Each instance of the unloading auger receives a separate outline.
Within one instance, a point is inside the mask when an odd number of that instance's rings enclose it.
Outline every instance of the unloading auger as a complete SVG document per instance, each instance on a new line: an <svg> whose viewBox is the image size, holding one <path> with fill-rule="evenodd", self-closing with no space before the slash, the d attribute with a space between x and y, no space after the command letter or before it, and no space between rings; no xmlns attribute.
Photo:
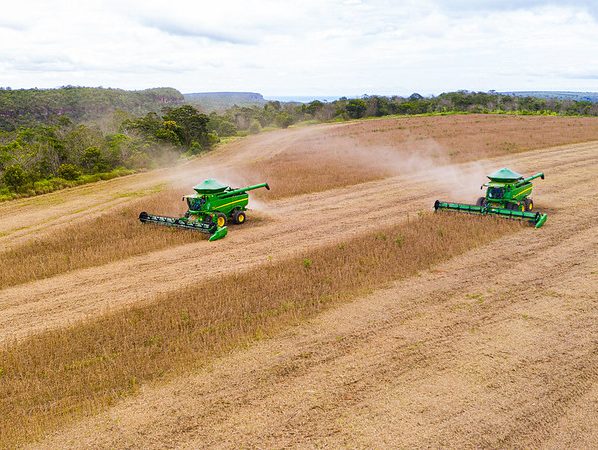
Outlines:
<svg viewBox="0 0 598 450"><path fill-rule="evenodd" d="M153 223L168 226L196 230L210 235L209 241L217 240L225 237L228 231L226 225L229 220L236 224L243 224L246 220L246 211L249 198L248 191L264 187L269 190L269 185L265 183L234 189L229 186L224 185L213 179L208 179L194 187L195 194L183 196L183 200L187 202L188 209L184 216L179 218L155 215L144 212L140 213L139 220L144 223Z"/></svg>
<svg viewBox="0 0 598 450"><path fill-rule="evenodd" d="M545 179L544 173L541 172L527 178L507 168L502 168L487 176L491 180L480 187L487 188L485 197L479 197L475 205L446 202L436 200L434 206L435 210L450 210L485 215L494 215L516 219L526 220L538 228L542 227L547 219L547 214L538 212L532 212L533 202L530 197L533 186L531 181L537 178Z"/></svg>

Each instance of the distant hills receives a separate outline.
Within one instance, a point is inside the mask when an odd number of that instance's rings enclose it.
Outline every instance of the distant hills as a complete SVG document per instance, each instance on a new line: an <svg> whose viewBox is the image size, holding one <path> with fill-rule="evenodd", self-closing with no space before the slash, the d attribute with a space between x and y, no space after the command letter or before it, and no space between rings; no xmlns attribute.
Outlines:
<svg viewBox="0 0 598 450"><path fill-rule="evenodd" d="M571 100L576 101L587 101L595 103L598 102L598 92L582 92L560 91L516 91L512 92L501 92L501 94L522 97L531 97L547 99Z"/></svg>
<svg viewBox="0 0 598 450"><path fill-rule="evenodd" d="M137 116L152 112L160 113L165 107L173 107L188 103L207 113L214 111L221 112L236 105L240 107L261 107L269 101L276 100L293 104L308 102L315 99L324 100L336 100L336 97L318 96L313 97L301 96L283 96L264 98L263 94L252 92L204 92L183 94L176 89L167 87L132 91L118 89L95 87L81 87L66 86L55 89L20 89L0 88L0 130L10 131L21 125L26 125L36 122L48 122L59 116L66 116L76 122L99 119L117 110L121 110ZM507 95L521 98L526 97L554 100L598 103L598 92L544 91L522 91L500 92L490 91L485 95ZM474 93L466 98L468 104L483 100L474 98L478 94ZM450 94L442 94L438 97L429 97L427 101L445 96ZM412 101L419 99L412 96L407 100ZM462 95L457 92L450 95Z"/></svg>
<svg viewBox="0 0 598 450"><path fill-rule="evenodd" d="M295 103L309 103L315 100L323 102L331 102L339 99L342 96L317 96L297 95L295 96L269 96L265 99L268 101L275 101Z"/></svg>
<svg viewBox="0 0 598 450"><path fill-rule="evenodd" d="M267 103L262 94L250 92L203 92L201 93L190 93L184 94L184 100L188 103L199 106L202 110L207 112L216 111L222 111L233 106L255 106Z"/></svg>
<svg viewBox="0 0 598 450"><path fill-rule="evenodd" d="M93 120L118 110L122 110L135 115L141 115L151 111L160 112L162 108L169 106L176 106L184 103L184 97L178 90L171 88L157 88L135 91L108 88L78 87L66 86L58 89L0 89L0 129L9 130L19 125L34 121L47 121L53 117L61 115L66 116L75 121Z"/></svg>
<svg viewBox="0 0 598 450"><path fill-rule="evenodd" d="M184 94L173 88L166 87L133 91L109 88L64 86L60 88L50 89L20 89L0 88L0 130L11 130L20 125L27 125L34 122L47 122L58 116L65 116L77 122L98 119L119 109L137 116L152 112L160 112L165 107L177 106L187 103L194 105L204 112L216 111L221 112L233 106L261 106L267 102L261 94L250 92L209 92Z"/></svg>

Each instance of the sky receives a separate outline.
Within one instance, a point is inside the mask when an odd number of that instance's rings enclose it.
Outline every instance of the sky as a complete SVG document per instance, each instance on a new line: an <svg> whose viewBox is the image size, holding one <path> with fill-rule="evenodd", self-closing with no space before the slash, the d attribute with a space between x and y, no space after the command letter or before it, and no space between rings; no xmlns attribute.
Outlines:
<svg viewBox="0 0 598 450"><path fill-rule="evenodd" d="M547 90L598 91L598 0L495 0L297 0L293 1L255 0L85 0L21 0L3 2L0 12L0 85L15 88L48 88L66 85L111 87L129 89L171 86L183 92L236 91L258 92L267 96L300 95L407 95L416 92L427 95L462 89L481 91Z"/></svg>

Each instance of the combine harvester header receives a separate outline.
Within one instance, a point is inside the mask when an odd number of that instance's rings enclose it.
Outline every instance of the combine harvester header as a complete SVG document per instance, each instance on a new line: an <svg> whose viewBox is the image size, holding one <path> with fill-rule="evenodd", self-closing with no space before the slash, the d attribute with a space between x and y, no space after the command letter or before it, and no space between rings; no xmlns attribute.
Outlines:
<svg viewBox="0 0 598 450"><path fill-rule="evenodd" d="M434 205L435 210L450 210L485 215L494 215L511 218L525 220L534 224L536 228L542 227L547 219L547 215L537 212L532 212L533 202L530 197L533 186L531 181L537 178L544 179L544 173L540 172L532 176L525 178L520 174L507 168L503 168L487 176L491 180L480 187L487 188L485 197L479 197L475 205L437 201Z"/></svg>
<svg viewBox="0 0 598 450"><path fill-rule="evenodd" d="M210 235L209 241L217 240L225 237L228 231L226 225L229 220L238 225L246 222L246 212L249 198L248 191L264 187L269 190L269 185L265 183L234 189L229 186L224 185L213 179L207 179L193 188L197 193L183 196L183 200L187 202L188 209L184 216L179 218L155 215L141 212L138 219L144 223L152 223L174 227L196 230Z"/></svg>

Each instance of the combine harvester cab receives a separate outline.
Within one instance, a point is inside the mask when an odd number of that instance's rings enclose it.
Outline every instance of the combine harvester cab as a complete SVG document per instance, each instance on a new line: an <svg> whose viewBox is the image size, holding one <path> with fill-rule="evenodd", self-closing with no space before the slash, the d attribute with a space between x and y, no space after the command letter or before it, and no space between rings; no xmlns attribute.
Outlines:
<svg viewBox="0 0 598 450"><path fill-rule="evenodd" d="M533 186L531 181L537 178L544 179L544 173L540 172L532 176L525 178L520 174L507 168L503 168L487 176L490 181L481 186L481 190L486 186L486 195L478 199L475 205L446 202L436 200L434 206L435 210L448 210L487 215L494 215L516 219L525 220L532 223L537 228L542 227L547 219L547 215L539 212L532 212L533 202L530 197Z"/></svg>
<svg viewBox="0 0 598 450"><path fill-rule="evenodd" d="M183 201L187 202L188 209L184 216L179 218L155 215L144 212L140 212L139 219L142 223L153 223L168 226L196 230L210 235L209 241L213 241L226 237L228 230L226 224L230 221L236 224L243 224L246 220L246 212L249 199L248 191L264 187L269 190L269 185L265 183L234 189L229 186L224 185L213 179L207 179L193 188L196 193L183 196Z"/></svg>

